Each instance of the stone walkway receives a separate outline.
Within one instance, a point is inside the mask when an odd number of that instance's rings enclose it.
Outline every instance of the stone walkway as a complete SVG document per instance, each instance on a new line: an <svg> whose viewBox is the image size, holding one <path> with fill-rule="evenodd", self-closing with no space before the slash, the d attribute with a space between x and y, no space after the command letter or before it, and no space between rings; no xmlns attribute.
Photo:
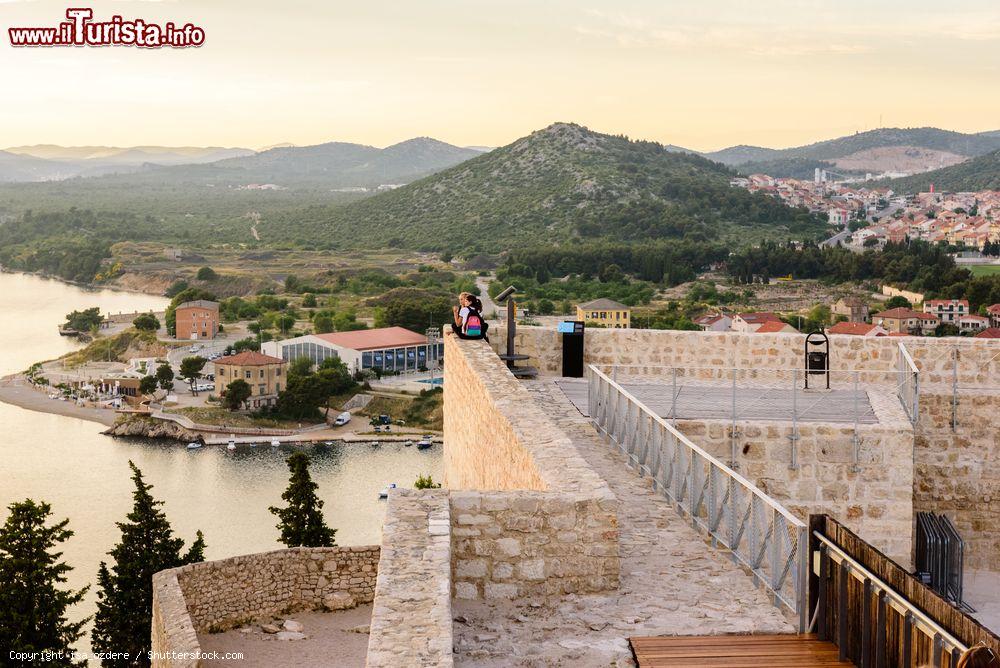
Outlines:
<svg viewBox="0 0 1000 668"><path fill-rule="evenodd" d="M574 441L582 457L605 479L621 503L619 516L622 563L620 590L603 595L572 595L550 600L453 601L456 666L634 666L627 640L628 636L795 632L793 626L739 568L703 540L646 481L626 467L623 457L605 445L593 428L550 379L525 383L542 409Z"/></svg>

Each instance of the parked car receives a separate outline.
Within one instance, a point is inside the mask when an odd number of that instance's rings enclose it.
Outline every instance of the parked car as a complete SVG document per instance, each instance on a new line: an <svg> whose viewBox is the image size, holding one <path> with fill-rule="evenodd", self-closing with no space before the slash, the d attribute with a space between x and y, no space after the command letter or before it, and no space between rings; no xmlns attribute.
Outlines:
<svg viewBox="0 0 1000 668"><path fill-rule="evenodd" d="M203 392L214 391L215 387L214 383L203 383L201 384L196 384L194 387L195 391L199 392Z"/></svg>
<svg viewBox="0 0 1000 668"><path fill-rule="evenodd" d="M340 413L334 421L334 426L341 426L345 425L351 421L351 414L347 411Z"/></svg>

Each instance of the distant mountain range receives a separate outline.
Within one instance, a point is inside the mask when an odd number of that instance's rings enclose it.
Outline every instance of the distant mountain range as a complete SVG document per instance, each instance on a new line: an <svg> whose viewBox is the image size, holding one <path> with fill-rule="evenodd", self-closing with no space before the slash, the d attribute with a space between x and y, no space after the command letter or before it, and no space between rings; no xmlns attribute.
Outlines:
<svg viewBox="0 0 1000 668"><path fill-rule="evenodd" d="M557 123L521 139L396 190L345 205L312 208L286 216L283 229L275 235L279 220L268 224L269 233L279 237L334 240L344 247L367 247L388 242L408 248L496 252L520 245L563 242L574 238L625 241L647 241L660 238L720 238L728 224L768 229L783 235L816 233L813 220L805 213L787 208L776 199L729 187L733 173L723 165L655 143L602 134L572 123Z"/></svg>
<svg viewBox="0 0 1000 668"><path fill-rule="evenodd" d="M357 144L334 142L312 146L279 146L258 152L242 148L157 147L153 146L122 148L97 146L69 147L46 145L16 147L0 152L0 182L50 181L74 178L112 175L124 185L153 182L186 184L243 185L254 183L273 183L283 186L373 187L383 184L402 184L482 154L483 149L457 147L422 136L383 149Z"/></svg>
<svg viewBox="0 0 1000 668"><path fill-rule="evenodd" d="M761 172L780 177L811 178L816 168L848 174L881 173L890 172L917 173L961 163L971 158L1000 149L1000 131L967 134L932 128L883 128L784 150L742 145L702 154L708 158L733 167L743 173Z"/></svg>

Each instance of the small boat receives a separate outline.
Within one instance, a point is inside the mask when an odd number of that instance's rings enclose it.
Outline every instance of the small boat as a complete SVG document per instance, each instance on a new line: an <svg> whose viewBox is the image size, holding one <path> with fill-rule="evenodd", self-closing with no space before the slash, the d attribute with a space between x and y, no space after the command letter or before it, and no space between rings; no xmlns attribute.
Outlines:
<svg viewBox="0 0 1000 668"><path fill-rule="evenodd" d="M417 446L419 450L424 450L430 448L433 444L432 437L428 436L424 436L419 442L418 440Z"/></svg>
<svg viewBox="0 0 1000 668"><path fill-rule="evenodd" d="M234 440L233 439L229 440L229 441L227 445L227 449L231 451L236 449L236 445Z"/></svg>
<svg viewBox="0 0 1000 668"><path fill-rule="evenodd" d="M281 445L280 441L276 438L273 438L270 443L272 447L277 447Z"/></svg>
<svg viewBox="0 0 1000 668"><path fill-rule="evenodd" d="M389 494L389 490L396 488L396 483L391 483L384 488L383 488L379 494L379 499L386 499Z"/></svg>
<svg viewBox="0 0 1000 668"><path fill-rule="evenodd" d="M186 448L190 450L202 448L204 444L203 443L198 441L194 441L187 444Z"/></svg>
<svg viewBox="0 0 1000 668"><path fill-rule="evenodd" d="M379 447L380 445L379 441L376 441L374 440L370 442L371 447Z"/></svg>
<svg viewBox="0 0 1000 668"><path fill-rule="evenodd" d="M324 441L324 444L328 446L333 446L335 442L331 441Z"/></svg>
<svg viewBox="0 0 1000 668"><path fill-rule="evenodd" d="M413 445L413 441L412 440L408 440L404 442L405 447L410 447Z"/></svg>

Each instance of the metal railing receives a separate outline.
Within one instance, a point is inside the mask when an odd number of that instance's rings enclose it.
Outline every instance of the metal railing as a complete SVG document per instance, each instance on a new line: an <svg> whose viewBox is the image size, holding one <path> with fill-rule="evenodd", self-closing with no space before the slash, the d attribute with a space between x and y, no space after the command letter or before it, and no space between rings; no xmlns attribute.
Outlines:
<svg viewBox="0 0 1000 668"><path fill-rule="evenodd" d="M730 455L728 465L737 471L740 466L738 455L745 430L740 427L767 421L790 422L788 468L797 470L800 426L804 422L828 422L850 425L853 433L852 459L854 470L859 470L862 444L862 425L875 425L880 422L869 392L897 396L911 424L916 424L919 408L919 372L901 344L897 370L857 369L810 372L800 368L667 367L652 365L597 365L600 370L617 382L625 384L655 412L676 424L676 419L702 419L729 422ZM811 390L805 387L807 374L812 375Z"/></svg>
<svg viewBox="0 0 1000 668"><path fill-rule="evenodd" d="M818 531L814 531L813 536L819 543L814 566L818 578L817 631L821 639L831 638L839 647L841 660L851 659L864 668L887 665L887 653L898 641L902 655L900 665L911 666L916 655L915 648L917 643L913 636L914 629L926 636L931 642L931 664L936 667L942 666L944 654L950 657L949 666L954 667L959 656L969 648L918 607L879 578L830 539ZM900 639L887 639L887 613L892 609L904 620ZM851 605L848 578L854 578L862 584L862 596ZM839 570L836 587L831 586L832 564ZM862 618L851 624L850 615L859 613ZM834 616L828 610L828 606L836 611ZM859 639L854 628L860 631Z"/></svg>
<svg viewBox="0 0 1000 668"><path fill-rule="evenodd" d="M900 401L912 424L916 425L919 415L919 371L904 344L900 342L897 347L899 353L897 367L899 378L897 385L897 391Z"/></svg>
<svg viewBox="0 0 1000 668"><path fill-rule="evenodd" d="M673 502L680 513L690 519L692 526L709 534L712 545L727 548L733 560L749 570L757 584L767 590L776 606L785 608L797 615L800 632L806 627L807 529L804 523L746 479L698 446L592 364L588 369L588 388L590 416L596 428L625 454L629 464L643 476L651 478L655 489Z"/></svg>

